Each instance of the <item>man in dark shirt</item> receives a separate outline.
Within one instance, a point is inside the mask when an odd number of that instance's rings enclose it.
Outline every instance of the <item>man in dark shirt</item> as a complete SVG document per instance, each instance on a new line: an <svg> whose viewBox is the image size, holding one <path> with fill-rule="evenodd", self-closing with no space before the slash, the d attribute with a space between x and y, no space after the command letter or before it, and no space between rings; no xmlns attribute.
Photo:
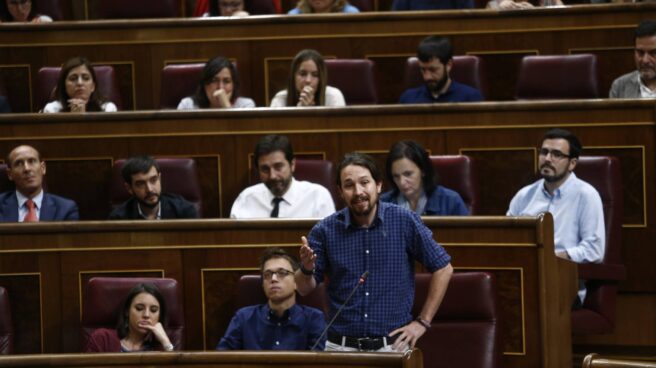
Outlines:
<svg viewBox="0 0 656 368"><path fill-rule="evenodd" d="M150 220L192 218L198 218L198 213L194 205L179 195L161 192L161 174L159 166L151 156L136 156L128 159L122 169L122 173L127 191L132 195L130 199L113 210L109 216L109 220L130 219L146 219Z"/></svg>
<svg viewBox="0 0 656 368"><path fill-rule="evenodd" d="M448 38L436 36L429 36L420 42L417 52L421 74L424 81L424 85L406 90L401 96L399 102L403 104L445 102L476 102L484 100L481 94L477 89L457 82L449 77L453 64L453 54L452 47Z"/></svg>
<svg viewBox="0 0 656 368"><path fill-rule="evenodd" d="M396 205L378 201L382 185L382 174L369 155L358 153L351 153L346 155L337 168L339 190L346 207L317 223L310 232L307 238L303 237L300 251L301 265L295 276L300 295L306 295L327 277L331 278L327 288L330 304L330 315L334 316L358 282L363 283L328 331L327 351L347 351L360 350L385 352L404 351L415 346L416 342L427 330L441 303L453 271L448 253L433 239L433 234L415 213ZM421 262L432 275L428 297L418 317L413 321L411 313L414 297L415 261ZM369 274L366 282L357 280L364 274Z"/></svg>
<svg viewBox="0 0 656 368"><path fill-rule="evenodd" d="M262 277L262 285L268 302L264 304L245 307L237 311L230 324L225 334L217 346L217 350L309 350L314 346L325 327L325 319L323 313L318 309L296 304L296 285L293 273L299 268L299 263L281 248L269 248L262 255L260 265ZM316 349L324 351L325 343L325 336L317 344Z"/></svg>

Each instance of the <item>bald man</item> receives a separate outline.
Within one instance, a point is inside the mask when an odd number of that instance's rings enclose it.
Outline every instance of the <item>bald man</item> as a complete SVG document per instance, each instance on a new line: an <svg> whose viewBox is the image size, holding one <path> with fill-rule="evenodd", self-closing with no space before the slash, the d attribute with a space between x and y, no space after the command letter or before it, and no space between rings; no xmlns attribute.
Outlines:
<svg viewBox="0 0 656 368"><path fill-rule="evenodd" d="M43 189L43 178L46 173L46 163L42 160L39 152L31 146L22 145L13 149L6 158L8 179L15 184L15 190L8 191L0 194L0 222L27 222L50 221L79 220L78 207L74 201L47 193Z"/></svg>

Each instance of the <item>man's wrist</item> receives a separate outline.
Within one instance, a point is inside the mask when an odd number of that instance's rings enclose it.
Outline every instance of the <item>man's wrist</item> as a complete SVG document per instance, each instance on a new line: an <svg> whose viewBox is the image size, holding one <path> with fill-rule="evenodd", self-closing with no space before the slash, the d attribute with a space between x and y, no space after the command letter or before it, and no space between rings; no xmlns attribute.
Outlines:
<svg viewBox="0 0 656 368"><path fill-rule="evenodd" d="M415 319L416 323L417 322L421 325L427 330L429 330L431 326L429 321L427 321L421 318L421 316L420 316Z"/></svg>
<svg viewBox="0 0 656 368"><path fill-rule="evenodd" d="M314 269L310 270L306 269L302 263L301 262L300 269L302 273L303 274L307 276L313 276L315 272L314 273Z"/></svg>

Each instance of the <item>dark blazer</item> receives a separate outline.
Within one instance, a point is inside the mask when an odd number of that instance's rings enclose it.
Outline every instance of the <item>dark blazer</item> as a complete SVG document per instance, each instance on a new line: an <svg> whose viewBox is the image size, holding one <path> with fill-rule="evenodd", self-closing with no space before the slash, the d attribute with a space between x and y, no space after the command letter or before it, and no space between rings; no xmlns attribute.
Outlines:
<svg viewBox="0 0 656 368"><path fill-rule="evenodd" d="M74 201L55 195L44 192L42 204L40 211L39 221L52 221L79 220L79 213L77 205ZM0 221L5 222L18 222L18 201L15 191L8 191L0 194Z"/></svg>
<svg viewBox="0 0 656 368"><path fill-rule="evenodd" d="M179 195L168 193L162 193L160 197L161 211L161 219L178 219L199 218L198 213L194 205ZM139 214L137 206L138 202L136 198L133 197L116 208L110 213L109 218L111 220L143 219Z"/></svg>

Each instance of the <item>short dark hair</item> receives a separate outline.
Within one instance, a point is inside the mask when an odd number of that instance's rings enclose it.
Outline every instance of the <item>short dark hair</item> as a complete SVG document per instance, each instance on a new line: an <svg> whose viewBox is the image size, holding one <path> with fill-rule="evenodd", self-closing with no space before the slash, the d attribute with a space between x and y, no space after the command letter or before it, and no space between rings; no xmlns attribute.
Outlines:
<svg viewBox="0 0 656 368"><path fill-rule="evenodd" d="M159 289L154 284L148 283L139 283L130 290L124 302L119 316L116 330L119 337L121 339L125 338L129 332L129 315L131 303L138 294L145 293L152 295L159 303L159 321L165 329L168 324L167 308L165 300Z"/></svg>
<svg viewBox="0 0 656 368"><path fill-rule="evenodd" d="M392 170L392 166L394 162L400 159L406 158L416 164L421 171L422 177L422 185L427 197L433 192L437 184L436 176L427 151L417 142L410 140L396 142L390 149L386 161L386 172L387 178L394 192L394 196L398 195L399 189L393 179Z"/></svg>
<svg viewBox="0 0 656 368"><path fill-rule="evenodd" d="M446 65L453 57L453 53L452 46L448 38L441 36L430 36L423 39L420 43L417 50L417 58L423 62L429 62L435 58L439 59L441 63Z"/></svg>
<svg viewBox="0 0 656 368"><path fill-rule="evenodd" d="M229 102L234 103L239 96L240 82L238 73L236 67L231 61L224 57L218 56L207 61L204 67L196 90L192 98L197 105L201 108L207 108L210 106L210 102L205 91L205 86L212 82L215 75L225 68L227 68L231 75L233 86L233 91Z"/></svg>
<svg viewBox="0 0 656 368"><path fill-rule="evenodd" d="M646 37L656 36L656 21L652 20L645 20L640 23L636 29L635 34L635 39L639 38Z"/></svg>
<svg viewBox="0 0 656 368"><path fill-rule="evenodd" d="M558 128L548 130L543 137L541 144L548 139L564 139L568 141L570 150L569 155L570 158L578 158L582 151L582 147L580 142L574 134L567 130Z"/></svg>
<svg viewBox="0 0 656 368"><path fill-rule="evenodd" d="M290 264L293 271L298 270L300 266L299 261L293 256L288 253L283 249L279 247L272 247L265 249L260 258L260 270L261 274L264 270L265 263L271 259L280 258L287 260Z"/></svg>
<svg viewBox="0 0 656 368"><path fill-rule="evenodd" d="M341 173L345 167L351 165L360 166L368 169L372 177L376 183L380 183L382 180L382 175L380 171L375 162L371 156L363 153L355 152L347 153L342 159L337 166L336 171L336 183L341 189Z"/></svg>
<svg viewBox="0 0 656 368"><path fill-rule="evenodd" d="M2 0L0 3L0 21L5 22L14 22L15 20L11 14L7 6L7 0ZM31 9L26 21L31 21L38 15L36 10L37 6L37 0L31 0Z"/></svg>
<svg viewBox="0 0 656 368"><path fill-rule="evenodd" d="M282 151L284 154L286 159L290 164L294 158L293 149L291 143L287 137L282 135L268 135L261 138L255 147L254 156L254 166L257 170L260 157L278 151Z"/></svg>
<svg viewBox="0 0 656 368"><path fill-rule="evenodd" d="M156 160L152 157L148 155L137 155L129 158L125 163L123 167L121 172L124 180L127 184L132 184L132 175L139 173L147 173L154 166L158 174L160 172L160 168Z"/></svg>

